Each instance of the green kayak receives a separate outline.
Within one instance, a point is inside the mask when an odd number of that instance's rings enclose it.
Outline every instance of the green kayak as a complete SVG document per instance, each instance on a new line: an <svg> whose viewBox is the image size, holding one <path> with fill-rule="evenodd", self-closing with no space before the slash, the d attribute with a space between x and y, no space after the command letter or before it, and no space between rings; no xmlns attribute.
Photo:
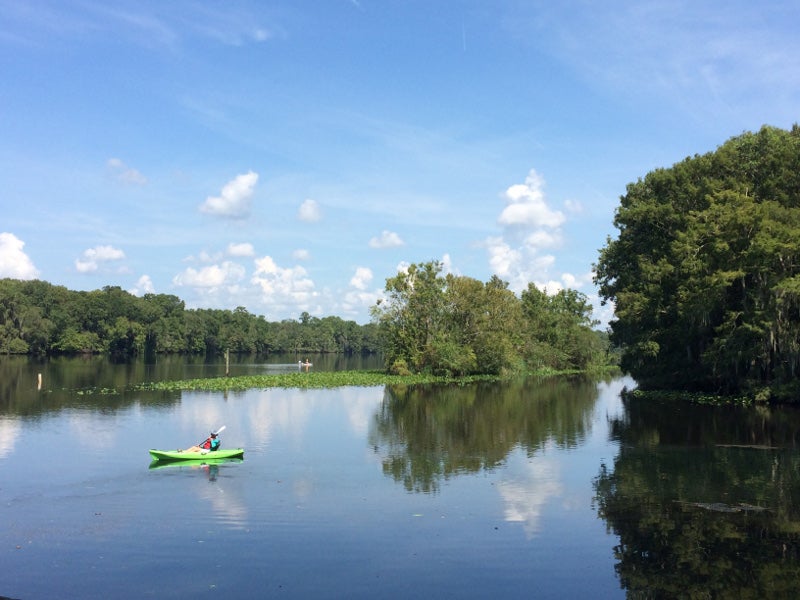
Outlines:
<svg viewBox="0 0 800 600"><path fill-rule="evenodd" d="M232 448L230 449L221 449L214 451L191 452L179 450L160 450L150 449L149 452L153 459L161 461L177 461L192 460L215 459L240 458L244 453L244 448Z"/></svg>

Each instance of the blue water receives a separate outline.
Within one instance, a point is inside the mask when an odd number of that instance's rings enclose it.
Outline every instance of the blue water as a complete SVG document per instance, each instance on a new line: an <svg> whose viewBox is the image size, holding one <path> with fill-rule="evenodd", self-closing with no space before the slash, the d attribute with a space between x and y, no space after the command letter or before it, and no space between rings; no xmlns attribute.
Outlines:
<svg viewBox="0 0 800 600"><path fill-rule="evenodd" d="M259 598L394 598L421 597L470 598L621 598L625 595L615 571L617 537L597 515L593 483L602 464L611 464L620 447L609 433L609 418L623 414L618 392L629 379L581 386L578 404L562 414L572 388L527 387L521 400L497 400L498 389L465 391L467 398L398 399L381 387L322 390L254 390L242 393L183 393L176 398L128 397L122 400L95 396L42 411L9 411L0 415L0 594L17 598ZM170 449L195 444L223 424L222 444L246 448L243 462L151 468L148 447ZM480 418L473 422L469 411L456 420L446 412L418 421L428 403L436 408L472 406ZM392 470L395 459L409 467L396 477Z"/></svg>

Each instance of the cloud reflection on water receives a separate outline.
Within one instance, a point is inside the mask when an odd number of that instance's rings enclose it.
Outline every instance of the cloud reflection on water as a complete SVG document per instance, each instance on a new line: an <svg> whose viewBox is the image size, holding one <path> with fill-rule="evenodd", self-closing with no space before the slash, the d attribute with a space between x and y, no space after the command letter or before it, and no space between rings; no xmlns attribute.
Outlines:
<svg viewBox="0 0 800 600"><path fill-rule="evenodd" d="M558 465L555 460L541 456L534 456L528 460L521 476L515 479L504 481L498 484L498 489L505 504L504 521L522 523L527 539L533 538L540 530L540 522L546 504L555 497L563 495L564 490Z"/></svg>

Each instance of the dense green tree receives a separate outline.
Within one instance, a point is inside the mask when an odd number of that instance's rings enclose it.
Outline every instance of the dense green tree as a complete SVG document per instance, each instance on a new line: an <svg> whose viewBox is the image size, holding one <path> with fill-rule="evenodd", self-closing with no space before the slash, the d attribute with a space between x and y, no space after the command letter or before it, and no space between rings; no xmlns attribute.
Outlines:
<svg viewBox="0 0 800 600"><path fill-rule="evenodd" d="M605 363L606 353L597 332L592 330L591 307L585 296L573 290L563 290L551 297L531 284L520 299L508 288L508 284L495 276L485 283L463 276L441 275L442 263L434 261L415 265L387 280L386 299L376 306L373 315L383 332L385 360L389 369L399 373L406 371L456 375L475 373L498 374L520 372L528 368L536 369L585 370Z"/></svg>
<svg viewBox="0 0 800 600"><path fill-rule="evenodd" d="M560 370L584 370L606 363L606 356L600 335L591 328L598 323L591 318L592 308L585 295L577 291L568 289L562 290L551 296L540 290L532 283L521 295L522 307L528 323L528 337L527 358L533 365L546 366Z"/></svg>
<svg viewBox="0 0 800 600"><path fill-rule="evenodd" d="M615 303L615 320L611 322L612 341L622 347L622 365L645 387L684 388L729 393L789 394L800 365L800 148L800 127L787 131L768 127L730 139L713 153L688 158L669 169L658 169L628 187L614 218L619 237L609 241L601 251L596 271L602 297Z"/></svg>
<svg viewBox="0 0 800 600"><path fill-rule="evenodd" d="M387 280L386 287L387 299L378 305L373 314L381 325L387 364L391 369L401 372L405 367L414 371L430 370L435 372L447 368L452 356L457 353L456 342L446 337L444 319L446 314L444 293L446 281L441 275L442 263L435 261L422 264L413 264L406 270Z"/></svg>
<svg viewBox="0 0 800 600"><path fill-rule="evenodd" d="M0 354L45 354L105 353L120 357L128 357L144 353L248 353L295 352L363 353L378 352L380 347L376 325L361 325L335 317L317 318L305 313L298 319L269 324L263 317L251 314L242 306L231 311L208 309L187 310L182 300L174 295L148 294L139 298L113 285L92 292L72 291L45 282L0 279Z"/></svg>

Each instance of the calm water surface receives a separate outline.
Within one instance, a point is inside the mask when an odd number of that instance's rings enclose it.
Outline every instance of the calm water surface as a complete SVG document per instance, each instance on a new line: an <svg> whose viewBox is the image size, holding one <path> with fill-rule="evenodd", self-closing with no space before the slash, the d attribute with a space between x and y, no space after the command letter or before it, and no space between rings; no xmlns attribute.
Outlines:
<svg viewBox="0 0 800 600"><path fill-rule="evenodd" d="M3 394L0 398L0 595L18 598L141 597L454 598L792 597L800 587L797 413L790 410L751 410L622 403L620 391L635 384L625 377L604 381L554 379L459 387L375 387L326 390L253 390L241 393L110 393L108 389L184 369L206 371L220 366L41 365L0 360ZM223 445L245 447L244 461L162 467L150 463L148 447L170 449L194 444L223 424ZM273 368L251 361L236 368L255 370ZM43 371L44 386L37 391L35 374Z"/></svg>

